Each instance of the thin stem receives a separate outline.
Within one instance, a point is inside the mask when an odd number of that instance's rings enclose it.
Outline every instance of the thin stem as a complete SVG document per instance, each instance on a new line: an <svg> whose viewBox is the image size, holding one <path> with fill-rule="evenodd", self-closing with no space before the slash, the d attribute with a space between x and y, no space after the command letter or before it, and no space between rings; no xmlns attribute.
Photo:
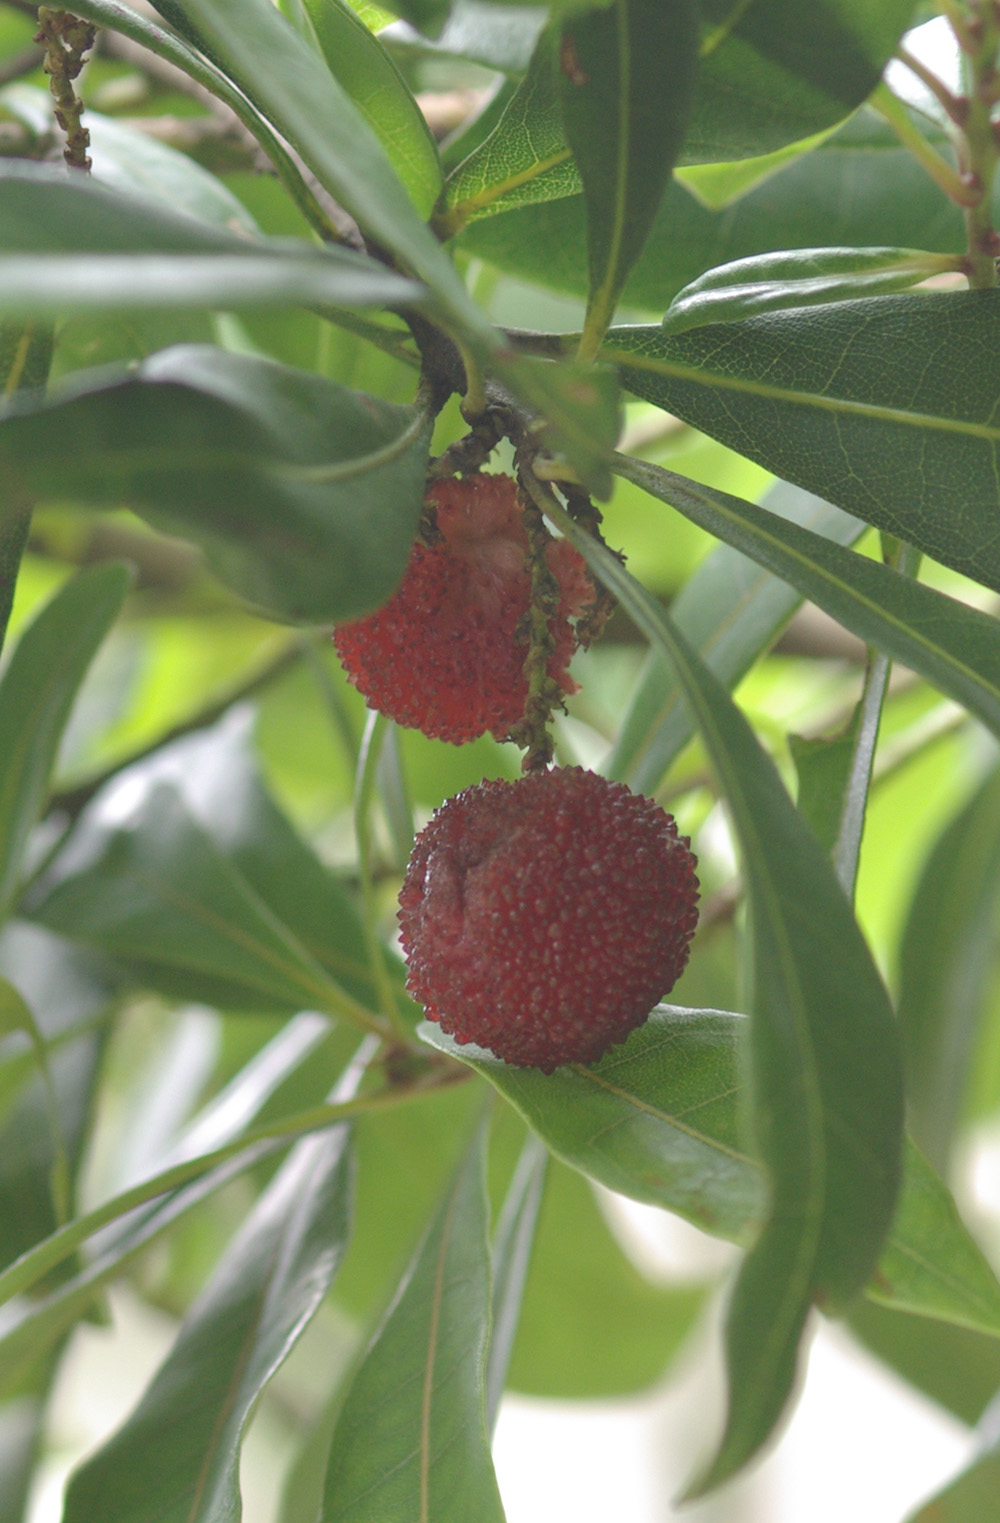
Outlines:
<svg viewBox="0 0 1000 1523"><path fill-rule="evenodd" d="M961 207L969 207L979 196L978 188L942 157L931 145L911 120L903 103L882 82L870 96L870 104L876 108L894 130L896 134L938 186Z"/></svg>
<svg viewBox="0 0 1000 1523"><path fill-rule="evenodd" d="M25 1253L0 1274L0 1303L25 1292L53 1267L64 1260L95 1233L137 1207L170 1192L246 1151L248 1170L257 1160L256 1145L266 1142L291 1142L304 1135L322 1130L357 1116L374 1113L403 1103L462 1078L467 1074L450 1065L448 1069L434 1068L434 1082L391 1086L342 1103L320 1105L253 1129L235 1141L196 1158L178 1163L116 1196L74 1220Z"/></svg>
<svg viewBox="0 0 1000 1523"><path fill-rule="evenodd" d="M972 289L992 289L998 285L997 257L1000 252L1000 239L992 223L992 194L1000 148L991 114L998 92L997 52L1000 45L1000 18L993 3L974 0L970 7L973 24L968 28L968 42L964 44L969 83L968 116L959 138L959 151L963 176L976 190L975 200L966 203L965 216L967 248L966 271Z"/></svg>
<svg viewBox="0 0 1000 1523"><path fill-rule="evenodd" d="M969 104L967 98L954 95L939 77L918 58L901 45L897 48L896 57L921 81L942 107L950 119L959 126L963 127L968 116Z"/></svg>
<svg viewBox="0 0 1000 1523"><path fill-rule="evenodd" d="M380 1010L392 1026L399 1040L408 1046L412 1044L412 1034L401 1016L378 930L371 857L371 819L376 790L377 767L388 724L384 716L372 711L369 716L359 752L354 795L354 823L362 904L362 920L372 979L378 994Z"/></svg>

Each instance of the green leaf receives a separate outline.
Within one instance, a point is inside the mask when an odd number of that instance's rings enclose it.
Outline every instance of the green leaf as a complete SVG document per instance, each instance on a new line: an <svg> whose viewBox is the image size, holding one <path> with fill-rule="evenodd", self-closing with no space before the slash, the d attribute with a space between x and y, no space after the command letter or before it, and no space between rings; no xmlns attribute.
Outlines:
<svg viewBox="0 0 1000 1523"><path fill-rule="evenodd" d="M685 147L692 162L710 162L743 158L768 152L837 123L863 102L875 86L911 19L914 0L817 0L805 7L796 0L702 0L702 71Z"/></svg>
<svg viewBox="0 0 1000 1523"><path fill-rule="evenodd" d="M719 545L698 567L671 603L671 614L680 630L725 685L733 688L775 637L802 600L799 592L728 545ZM607 776L625 781L636 791L653 795L670 765L694 733L694 723L670 663L658 652L651 649L611 752L601 768ZM844 545L854 542L864 531L864 524L828 504L785 483L778 483L767 496L769 511Z"/></svg>
<svg viewBox="0 0 1000 1523"><path fill-rule="evenodd" d="M862 1344L910 1384L968 1425L976 1423L1000 1385L1000 1340L965 1327L887 1308L867 1298L852 1311L848 1325Z"/></svg>
<svg viewBox="0 0 1000 1523"><path fill-rule="evenodd" d="M231 707L217 724L173 742L118 773L81 814L74 831L77 841L105 831L107 819L122 821L162 783L174 789L214 847L277 918L293 933L299 945L357 999L368 1002L374 997L359 910L346 889L303 840L262 783L253 749L254 712L249 705Z"/></svg>
<svg viewBox="0 0 1000 1523"><path fill-rule="evenodd" d="M121 1274L155 1240L218 1190L287 1145L281 1137L257 1143L165 1197L133 1210L100 1233L97 1248L80 1271L46 1295L25 1300L18 1316L8 1314L0 1340L0 1396L17 1387L38 1355L58 1344L64 1335L89 1309L98 1291ZM234 1140L255 1116L277 1087L315 1049L322 1018L304 1013L289 1023L194 1120L170 1155L176 1159L190 1158Z"/></svg>
<svg viewBox="0 0 1000 1523"><path fill-rule="evenodd" d="M485 1371L492 1291L487 1235L488 1213L484 1181L484 1133L480 1129L360 1366L348 1393L334 1434L320 1523L383 1523L390 1518L410 1518L427 1523L501 1523L504 1516L489 1450L485 1417Z"/></svg>
<svg viewBox="0 0 1000 1523"><path fill-rule="evenodd" d="M1000 891L1000 772L994 767L956 818L950 821L935 843L914 892L900 946L898 1014L902 1033L912 1133L938 1168L946 1168L967 1087L981 1022L987 1012L996 955L996 914Z"/></svg>
<svg viewBox="0 0 1000 1523"><path fill-rule="evenodd" d="M508 1381L514 1390L555 1399L609 1398L633 1393L661 1380L704 1306L705 1290L700 1286L653 1285L625 1255L608 1228L589 1183L575 1171L553 1161L546 1186Z"/></svg>
<svg viewBox="0 0 1000 1523"><path fill-rule="evenodd" d="M326 64L351 98L382 145L421 216L428 217L441 188L442 176L437 148L425 120L393 60L383 46L344 0L303 0Z"/></svg>
<svg viewBox="0 0 1000 1523"><path fill-rule="evenodd" d="M742 1015L660 1005L624 1045L593 1066L566 1066L547 1076L508 1065L474 1045L459 1045L431 1022L418 1028L427 1043L470 1065L491 1082L559 1158L609 1188L631 1198L675 1212L703 1230L745 1246L753 1241L768 1208L763 1169L745 1150L739 1108L743 1077L739 1056ZM951 1194L911 1143L904 1148L903 1182L893 1222L866 1294L896 1310L908 1309L1000 1338L1000 1283L957 1213Z"/></svg>
<svg viewBox="0 0 1000 1523"><path fill-rule="evenodd" d="M964 1470L932 1498L909 1515L905 1523L992 1523L996 1515L997 1498L1000 1493L1000 1437L997 1433L996 1417L983 1423L989 1437L976 1456Z"/></svg>
<svg viewBox="0 0 1000 1523"><path fill-rule="evenodd" d="M513 353L503 358L498 368L518 394L543 416L536 428L549 450L568 459L590 492L601 499L610 496L613 447L622 427L617 373L609 366L572 360L555 363L538 357Z"/></svg>
<svg viewBox="0 0 1000 1523"><path fill-rule="evenodd" d="M188 308L232 309L323 304L346 307L407 302L421 288L350 256L336 253L260 252L250 249L230 255L40 255L0 258L0 310L22 317L80 311L116 311Z"/></svg>
<svg viewBox="0 0 1000 1523"><path fill-rule="evenodd" d="M243 596L283 619L322 622L359 616L386 598L403 572L422 503L430 424L421 410L393 405L273 362L199 346L180 346L153 356L127 371L84 372L41 407L0 417L0 469L14 490L28 496L53 496L106 509L125 501L162 531L187 537L200 544L217 575Z"/></svg>
<svg viewBox="0 0 1000 1523"><path fill-rule="evenodd" d="M38 927L11 920L0 935L0 974L33 1014L39 1038L45 1045L49 1084L40 1076L35 1058L15 1049L0 1064L0 1265L5 1266L55 1231L60 1223L51 1187L55 1170L71 1182L79 1163L92 1120L94 1089L103 1042L103 1027L114 993L114 981L106 967ZM38 1358L38 1349L31 1350L28 1364Z"/></svg>
<svg viewBox="0 0 1000 1523"><path fill-rule="evenodd" d="M710 270L675 295L663 319L662 330L673 335L704 325L734 321L768 312L896 292L917 284L932 275L960 268L961 256L935 255L916 250L895 248L814 248L752 256Z"/></svg>
<svg viewBox="0 0 1000 1523"><path fill-rule="evenodd" d="M798 784L797 806L810 825L824 850L832 854L840 833L845 795L855 753L861 709L858 705L847 724L834 735L809 737L792 734L788 737L790 753L795 767Z"/></svg>
<svg viewBox="0 0 1000 1523"><path fill-rule="evenodd" d="M507 1380L510 1361L521 1321L524 1292L533 1258L539 1215L548 1175L549 1154L538 1138L529 1132L523 1145L498 1218L493 1245L493 1294L492 1333L485 1379L486 1428L493 1432Z"/></svg>
<svg viewBox="0 0 1000 1523"><path fill-rule="evenodd" d="M259 236L259 230L249 211L218 177L186 155L121 121L87 107L86 123L90 138L91 174L74 180L81 188L107 186L122 198L137 196L145 203L154 202L176 219L180 213L225 230ZM53 97L48 91L20 82L0 90L0 106L40 137L58 130ZM35 170L69 187L70 179L55 165L38 164L30 160L9 160L0 165L4 175Z"/></svg>
<svg viewBox="0 0 1000 1523"><path fill-rule="evenodd" d="M696 0L613 0L607 8L591 11L564 24L560 41L558 81L565 131L580 173L587 210L589 286L581 355L593 359L611 319L626 278L646 239L683 140L692 101L697 63L698 18Z"/></svg>
<svg viewBox="0 0 1000 1523"><path fill-rule="evenodd" d="M753 954L750 1054L754 1086L752 1118L772 1192L769 1215L735 1285L726 1329L731 1407L720 1449L695 1489L702 1492L735 1472L763 1443L780 1416L794 1384L799 1343L810 1306L817 1299L833 1311L842 1310L861 1289L873 1267L890 1222L898 1185L902 1122L902 1083L893 1010L867 946L822 849L792 805L776 770L740 711L662 611L613 556L555 506L551 513L607 588L617 596L649 639L672 659L724 792L740 846L750 908Z"/></svg>
<svg viewBox="0 0 1000 1523"><path fill-rule="evenodd" d="M566 138L555 82L556 36L552 29L542 34L527 73L510 100L492 133L449 174L441 208L433 224L441 237L450 237L472 221L528 204L580 193L581 177Z"/></svg>
<svg viewBox="0 0 1000 1523"><path fill-rule="evenodd" d="M29 907L31 919L130 965L142 980L157 988L213 1003L219 995L239 1008L287 1012L309 1007L363 1021L365 1010L344 993L250 884L238 867L224 857L169 783L152 788L128 813L92 818L73 836L33 894Z"/></svg>
<svg viewBox="0 0 1000 1523"><path fill-rule="evenodd" d="M972 291L874 297L827 307L775 313L672 337L648 328L615 328L604 354L621 365L623 384L637 396L661 406L778 474L830 500L989 587L1000 588L1000 555L995 534L997 503L995 458L1000 428L992 415L1000 374L1000 291Z"/></svg>
<svg viewBox="0 0 1000 1523"><path fill-rule="evenodd" d="M96 652L121 609L130 581L129 571L119 564L107 564L77 574L47 603L21 637L0 682L0 918L14 895L28 838L41 813L59 744L77 691Z"/></svg>
<svg viewBox="0 0 1000 1523"><path fill-rule="evenodd" d="M186 1317L175 1342L136 1409L112 1438L73 1475L66 1493L64 1523L95 1523L100 1518L145 1523L153 1513L163 1523L211 1523L240 1516L239 1457L245 1430L263 1390L319 1308L339 1265L349 1233L350 1172L347 1127L342 1125L321 1136L301 1141L259 1200Z"/></svg>
<svg viewBox="0 0 1000 1523"><path fill-rule="evenodd" d="M146 195L107 189L83 175L70 179L47 166L0 160L0 255L0 298L0 309L20 314L69 310L191 306L240 307L258 303L356 305L401 304L420 296L422 288L352 250L313 247L300 239L248 237L229 228L169 210Z"/></svg>
<svg viewBox="0 0 1000 1523"><path fill-rule="evenodd" d="M429 39L405 23L395 23L380 32L380 39L394 54L459 58L508 75L519 76L525 72L547 18L538 7L519 8L513 4L496 5L477 0L453 0L448 21L436 38Z"/></svg>
<svg viewBox="0 0 1000 1523"><path fill-rule="evenodd" d="M399 256L402 267L416 274L434 291L442 309L465 333L489 344L489 330L443 250L423 222L364 115L318 57L268 0L161 0L156 9L184 35L194 36L209 56L277 128L331 194L377 243Z"/></svg>
<svg viewBox="0 0 1000 1523"><path fill-rule="evenodd" d="M671 298L704 271L750 255L830 244L842 246L902 246L958 254L965 248L961 211L938 189L885 123L866 111L849 120L837 133L724 208L712 210L676 180L669 186L645 246L623 292L624 303L660 315ZM461 236L461 246L524 278L583 297L587 288L585 208L581 196L529 207L473 224Z"/></svg>
<svg viewBox="0 0 1000 1523"><path fill-rule="evenodd" d="M964 706L1000 735L1000 631L994 619L863 556L858 555L741 499L707 489L649 463L618 457L616 467L624 476L786 580L861 638L905 663Z"/></svg>
<svg viewBox="0 0 1000 1523"><path fill-rule="evenodd" d="M0 976L0 1041L7 1036L17 1034L27 1037L43 1088L52 1148L53 1161L49 1182L55 1219L61 1225L69 1215L71 1182L69 1157L62 1134L58 1102L50 1066L46 1042L31 1009L16 989L4 978Z"/></svg>
<svg viewBox="0 0 1000 1523"><path fill-rule="evenodd" d="M47 382L54 348L54 333L50 325L12 323L0 321L0 406L19 392L43 391ZM9 506L8 512L0 526L0 650L3 645L12 608L17 578L30 527L31 505L14 500Z"/></svg>

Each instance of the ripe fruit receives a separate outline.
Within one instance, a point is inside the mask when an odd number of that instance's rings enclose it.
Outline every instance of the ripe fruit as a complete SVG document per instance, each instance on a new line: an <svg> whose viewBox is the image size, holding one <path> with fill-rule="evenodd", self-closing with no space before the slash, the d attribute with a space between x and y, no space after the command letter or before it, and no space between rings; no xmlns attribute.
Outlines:
<svg viewBox="0 0 1000 1523"><path fill-rule="evenodd" d="M504 740L523 715L529 690L523 667L528 651L526 636L519 627L529 607L528 538L515 482L505 475L474 474L461 481L451 479L435 483L428 496L440 538L433 544L417 542L400 586L386 605L369 616L337 628L333 640L350 679L372 706L402 725L417 728L432 737L460 744L487 733ZM545 558L558 587L558 606L548 622L554 645L547 672L565 694L577 690L566 669L578 642L570 621L596 600L582 557L567 541L552 541Z"/></svg>
<svg viewBox="0 0 1000 1523"><path fill-rule="evenodd" d="M551 1072L562 1063L591 1063L643 1021L684 970L697 917L698 882L688 840L678 836L674 820L650 800L582 768L528 774L515 782L486 781L447 800L416 839L400 897L399 922L409 969L407 987L428 1015L461 1043L475 1042L510 1063Z"/></svg>

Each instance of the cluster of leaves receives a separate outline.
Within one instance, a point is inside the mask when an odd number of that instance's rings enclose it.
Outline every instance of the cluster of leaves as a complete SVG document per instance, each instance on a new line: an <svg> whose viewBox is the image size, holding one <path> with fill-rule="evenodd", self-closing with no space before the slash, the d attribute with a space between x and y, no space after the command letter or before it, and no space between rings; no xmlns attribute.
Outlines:
<svg viewBox="0 0 1000 1523"><path fill-rule="evenodd" d="M981 605L1000 585L996 532L1000 306L991 241L993 7L945 5L965 50L971 106L943 84L914 107L878 82L908 28L935 10L906 0L617 0L522 7L513 0L399 0L394 19L333 0L156 0L162 25L108 0L80 0L73 11L110 40L84 84L91 168L62 166L25 5L0 5L0 379L0 623L6 624L19 567L19 637L0 679L0 1294L0 1519L21 1517L66 1339L126 1274L182 1317L176 1340L133 1413L67 1484L66 1523L238 1517L240 1452L250 1418L300 1335L327 1338L325 1382L283 1502L284 1520L502 1518L488 1436L504 1386L572 1395L635 1389L663 1372L697 1314L705 1288L653 1286L622 1255L581 1175L744 1247L727 1314L728 1419L690 1495L723 1483L760 1450L786 1409L813 1310L850 1317L859 1337L968 1422L1000 1385L1000 1286L945 1183L961 1122L1000 1103L1000 1084L972 1079L989 1041L996 957L1000 628ZM413 838L413 810L511 763L487 740L452 756L368 722L306 627L348 620L381 604L401 577L421 512L429 453L461 435L466 421L518 420L519 454L553 525L574 541L650 647L624 712L616 690L601 767L704 824L707 886L721 892L677 996L595 1068L526 1073L450 1043L407 1002L384 908ZM896 1011L852 905L865 886L861 842L883 709L904 765L941 765L943 727L975 777L938 834L899 941ZM806 598L870 647L861 698L833 740L792 740L799 799L731 694ZM634 454L615 454L622 395L713 439L709 469L669 470L669 434ZM644 586L567 514L558 482L650 513L625 551L652 571ZM413 92L440 79L492 82L439 146ZM976 1523L998 1461L989 1447L934 1514ZM508 327L503 302L555 310L542 288L575 298L579 333ZM738 886L711 862L711 810L724 798L742 866ZM353 823L352 870L338 875L292 823L317 825L321 798L329 853ZM138 82L153 129L169 128L190 154L111 114ZM145 1087L123 1083L132 1044L152 1031L159 1060ZM562 757L594 756L594 712L559 730ZM371 1334L329 1358L331 1307ZM660 584L672 547L697 533L698 561ZM888 692L892 659L929 684ZM975 289L910 289L939 275L966 275ZM130 1129L108 1117L123 1086L135 1111ZM324 704L340 741L314 743ZM202 576L176 538L198 547L216 580ZM935 560L930 586L914 577L921 552ZM766 508L747 500L776 476Z"/></svg>

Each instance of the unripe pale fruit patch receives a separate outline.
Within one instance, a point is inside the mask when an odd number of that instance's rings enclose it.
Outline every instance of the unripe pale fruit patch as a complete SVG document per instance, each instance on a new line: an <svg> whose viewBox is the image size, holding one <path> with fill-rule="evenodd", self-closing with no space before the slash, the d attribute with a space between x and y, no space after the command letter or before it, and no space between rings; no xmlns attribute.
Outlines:
<svg viewBox="0 0 1000 1523"><path fill-rule="evenodd" d="M416 839L400 897L399 923L408 967L408 989L428 1015L460 1043L475 1042L509 1063L550 1071L565 1063L593 1063L643 1021L684 971L697 918L698 882L688 840L678 835L674 819L648 799L582 768L529 774L515 782L486 781L448 800Z"/></svg>

